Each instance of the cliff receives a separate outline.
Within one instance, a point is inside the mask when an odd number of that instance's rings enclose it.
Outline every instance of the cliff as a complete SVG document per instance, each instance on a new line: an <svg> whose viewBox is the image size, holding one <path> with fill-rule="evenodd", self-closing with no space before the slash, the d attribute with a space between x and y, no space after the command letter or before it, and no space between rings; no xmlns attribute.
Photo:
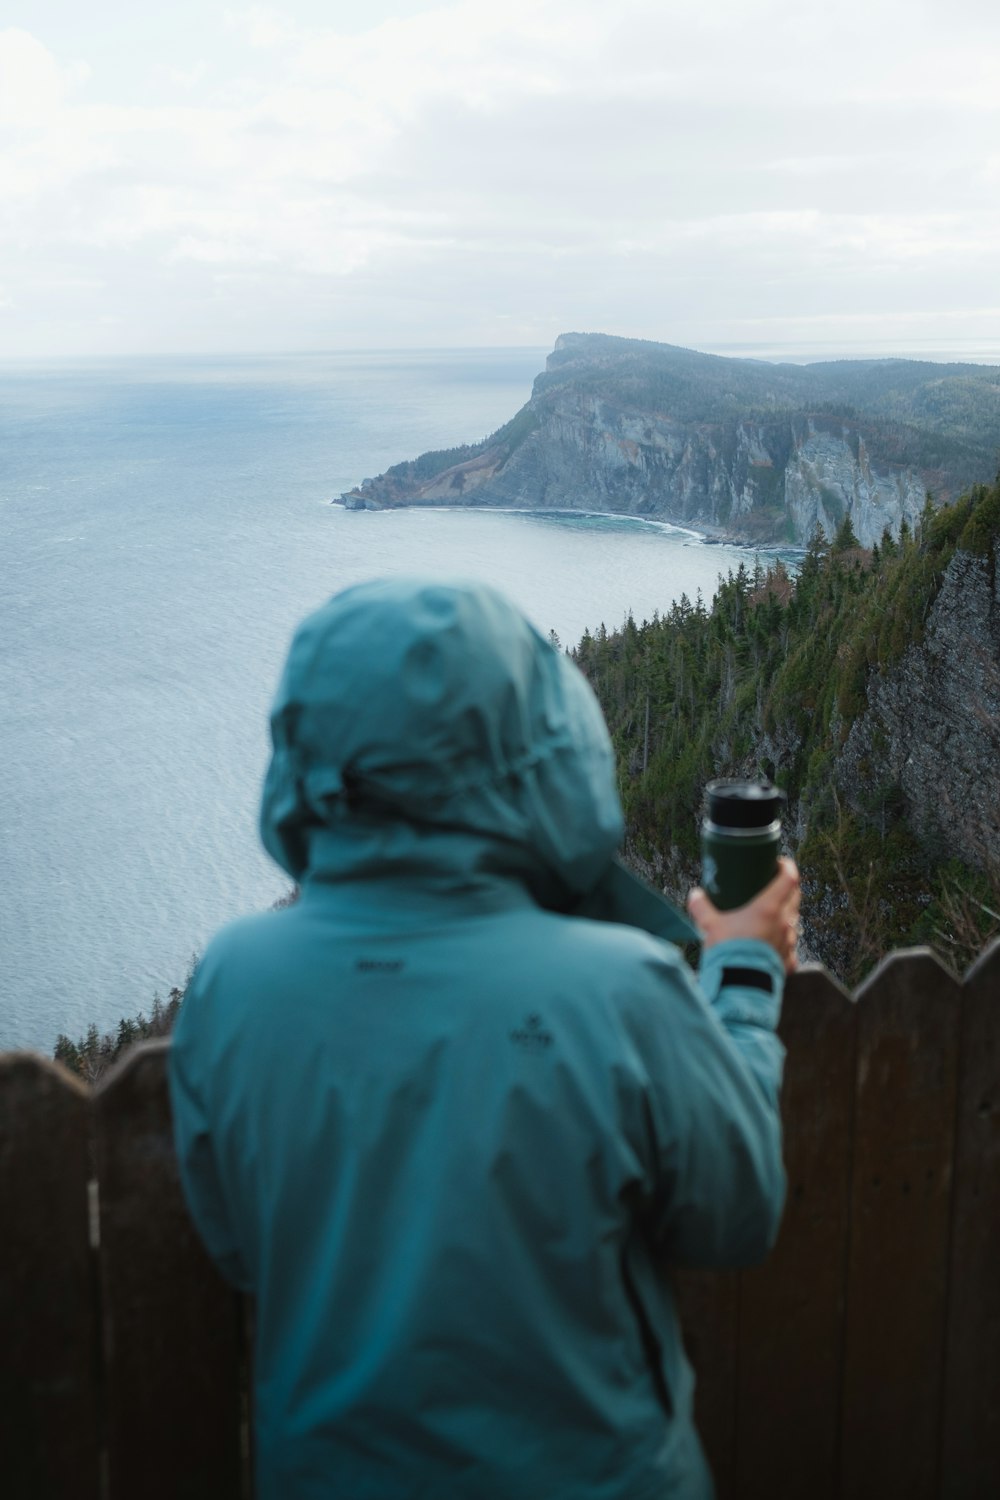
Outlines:
<svg viewBox="0 0 1000 1500"><path fill-rule="evenodd" d="M818 527L831 538L846 515L865 546L918 521L928 491L942 504L991 474L1000 440L1000 368L888 360L790 366L710 356L670 346L598 335L561 335L524 409L484 442L426 455L391 469L340 498L349 509L451 504L601 511L656 518L711 530L745 542L806 544Z"/></svg>
<svg viewBox="0 0 1000 1500"><path fill-rule="evenodd" d="M942 860L961 859L985 871L1000 860L1000 790L995 772L1000 761L1000 581L993 558L959 550L942 571L936 595L929 603L921 641L910 646L891 668L870 677L865 711L852 723L837 762L837 779L845 804L863 813L880 799L898 802L922 847Z"/></svg>
<svg viewBox="0 0 1000 1500"><path fill-rule="evenodd" d="M978 486L952 505L926 510L899 542L866 549L854 546L844 528L832 548L813 540L794 581L779 562L770 572L740 568L722 582L711 611L681 599L663 618L584 638L575 654L600 698L616 745L632 862L678 896L697 877L703 784L713 776L773 776L787 793L786 846L799 860L804 882L803 918L808 952L853 981L889 948L911 942L936 942L959 968L1000 924L1000 699L1000 481L990 488Z"/></svg>

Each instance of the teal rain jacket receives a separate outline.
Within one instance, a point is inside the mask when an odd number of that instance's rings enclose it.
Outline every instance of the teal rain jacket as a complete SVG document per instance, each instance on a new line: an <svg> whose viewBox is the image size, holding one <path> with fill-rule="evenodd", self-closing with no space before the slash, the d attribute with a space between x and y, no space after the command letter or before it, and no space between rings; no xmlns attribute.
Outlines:
<svg viewBox="0 0 1000 1500"><path fill-rule="evenodd" d="M303 889L295 906L236 922L212 940L183 1003L172 1051L171 1082L178 1154L190 1209L210 1254L231 1282L256 1296L256 1438L259 1500L636 1500L712 1493L692 1421L692 1384L666 1270L672 1264L735 1266L760 1260L775 1237L783 1198L778 1099L782 1052L775 1035L783 973L775 952L759 942L725 942L706 953L699 985L673 944L596 911L671 932L670 910L610 863L622 832L611 747L599 709L582 675L492 589L393 580L350 588L306 621L295 637L272 716L274 754L263 794L262 840Z"/></svg>

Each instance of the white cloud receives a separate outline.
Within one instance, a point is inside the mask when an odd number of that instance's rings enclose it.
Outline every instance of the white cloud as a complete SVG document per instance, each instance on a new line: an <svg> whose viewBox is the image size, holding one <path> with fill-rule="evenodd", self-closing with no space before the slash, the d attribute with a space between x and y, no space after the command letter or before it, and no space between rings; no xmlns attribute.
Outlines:
<svg viewBox="0 0 1000 1500"><path fill-rule="evenodd" d="M183 91L189 92L197 87L206 77L209 71L208 66L204 59L200 59L187 68L166 67L162 69L163 76L172 84Z"/></svg>
<svg viewBox="0 0 1000 1500"><path fill-rule="evenodd" d="M257 4L240 10L230 9L224 10L224 23L227 30L241 36L252 48L269 51L295 42L302 34L283 12L264 5Z"/></svg>
<svg viewBox="0 0 1000 1500"><path fill-rule="evenodd" d="M9 129L30 129L44 125L62 109L72 88L86 81L90 69L79 61L62 64L31 34L18 28L0 30L0 126Z"/></svg>
<svg viewBox="0 0 1000 1500"><path fill-rule="evenodd" d="M172 338L204 297L247 298L242 327L270 341L301 323L314 343L389 339L399 329L422 342L535 328L531 341L547 339L550 323L656 332L683 313L689 327L716 327L720 316L849 316L852 295L866 318L904 293L946 310L962 301L991 309L999 222L994 203L1000 148L1000 25L992 7L959 0L942 12L925 0L845 0L835 8L814 0L621 1L615 8L589 0L459 0L396 16L378 10L367 25L339 10L292 0L282 9L207 10L194 55L138 60L166 90L138 103L23 29L0 33L0 261L9 285L30 265L81 283L76 318L114 316L113 296L148 310L123 321L141 346ZM228 329L195 320L207 347ZM314 316L321 294L331 310L323 323ZM316 22L326 12L344 16L340 27ZM30 340L31 296L25 303L24 338Z"/></svg>

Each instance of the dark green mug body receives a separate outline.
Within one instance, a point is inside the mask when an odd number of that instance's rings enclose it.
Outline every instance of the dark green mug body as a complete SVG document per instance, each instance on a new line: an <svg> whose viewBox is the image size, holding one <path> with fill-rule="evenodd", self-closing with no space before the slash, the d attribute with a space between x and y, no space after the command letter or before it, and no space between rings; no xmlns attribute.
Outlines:
<svg viewBox="0 0 1000 1500"><path fill-rule="evenodd" d="M769 781L715 780L706 786L706 814L702 827L702 885L713 904L720 910L730 910L744 905L760 892L777 874L781 843L780 809L785 795Z"/></svg>
<svg viewBox="0 0 1000 1500"><path fill-rule="evenodd" d="M702 885L714 905L720 910L730 910L745 904L763 889L777 874L781 843L780 823L776 821L766 829L723 829L707 819L702 824Z"/></svg>

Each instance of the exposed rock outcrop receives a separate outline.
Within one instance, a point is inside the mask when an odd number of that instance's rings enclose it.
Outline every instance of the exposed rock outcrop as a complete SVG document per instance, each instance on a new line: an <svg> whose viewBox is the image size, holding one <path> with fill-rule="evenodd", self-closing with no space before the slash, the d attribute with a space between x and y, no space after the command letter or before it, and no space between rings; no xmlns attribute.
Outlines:
<svg viewBox="0 0 1000 1500"><path fill-rule="evenodd" d="M890 671L870 678L867 710L854 722L838 760L837 779L847 803L868 813L882 799L901 799L908 822L927 849L943 859L956 858L981 869L1000 860L1000 784L996 773L1000 759L1000 583L991 558L957 552L947 567L938 594L928 614L923 641L910 647Z"/></svg>
<svg viewBox="0 0 1000 1500"><path fill-rule="evenodd" d="M341 497L348 509L451 504L601 511L663 519L723 533L740 541L806 545L818 526L830 537L847 514L864 546L917 521L929 490L939 502L951 499L972 482L989 476L1000 434L1000 371L992 367L923 364L905 361L846 362L800 367L722 358L640 341L574 334L560 337L525 409L486 442L399 465Z"/></svg>

